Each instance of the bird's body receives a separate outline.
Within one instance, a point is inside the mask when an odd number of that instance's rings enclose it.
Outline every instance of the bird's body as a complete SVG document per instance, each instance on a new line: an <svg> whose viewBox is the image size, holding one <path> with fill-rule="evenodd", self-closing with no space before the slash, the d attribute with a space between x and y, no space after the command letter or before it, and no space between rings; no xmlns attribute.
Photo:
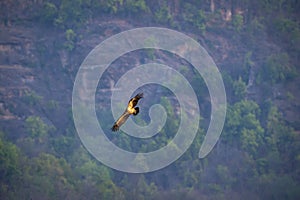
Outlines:
<svg viewBox="0 0 300 200"><path fill-rule="evenodd" d="M140 99L143 98L143 93L140 93L136 95L136 96L129 100L126 110L124 112L114 124L112 128L110 129L113 131L118 131L120 126L125 123L129 116L132 115L137 115L139 112L139 107L135 107Z"/></svg>

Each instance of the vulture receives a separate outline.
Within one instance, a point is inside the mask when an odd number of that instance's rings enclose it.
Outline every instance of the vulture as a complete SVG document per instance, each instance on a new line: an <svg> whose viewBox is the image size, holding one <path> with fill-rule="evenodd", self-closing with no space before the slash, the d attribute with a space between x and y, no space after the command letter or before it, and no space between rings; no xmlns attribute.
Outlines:
<svg viewBox="0 0 300 200"><path fill-rule="evenodd" d="M137 115L139 112L139 107L135 107L140 99L143 98L143 93L138 93L137 95L129 100L126 110L124 112L118 119L114 124L111 129L113 131L118 131L121 125L124 124L130 115Z"/></svg>

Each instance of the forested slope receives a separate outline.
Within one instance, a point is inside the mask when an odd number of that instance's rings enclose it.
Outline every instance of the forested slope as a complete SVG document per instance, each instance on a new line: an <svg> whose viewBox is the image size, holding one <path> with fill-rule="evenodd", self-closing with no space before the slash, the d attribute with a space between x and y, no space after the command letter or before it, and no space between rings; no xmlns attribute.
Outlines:
<svg viewBox="0 0 300 200"><path fill-rule="evenodd" d="M299 58L300 38L299 17L300 2L296 0L190 0L186 1L146 0L31 0L1 0L0 5L0 153L0 199L182 199L300 199L300 95ZM99 121L108 129L114 122L107 103L111 96L110 89L122 74L134 66L149 62L157 62L173 66L192 82L198 99L202 118L197 136L192 145L182 157L166 168L146 174L132 174L120 172L107 167L90 155L83 146L74 127L71 108L73 83L77 72L84 59L93 48L107 38L122 31L145 26L165 27L185 33L200 43L208 52L217 64L224 81L228 104L225 125L219 141L211 153L203 159L198 159L198 153L210 120L210 98L204 82L200 75L193 73L192 67L185 61L177 57L172 57L166 52L154 50L132 52L115 61L108 72L104 88L98 87L96 98ZM114 135L107 131L107 135L117 145L130 151L140 151L145 152L162 147L173 137L180 122L176 113L178 102L172 98L171 92L154 86L145 87L146 94L154 98L144 98L144 105L159 103L165 106L168 116L166 125L158 137L149 142L144 142L124 134ZM148 116L141 113L138 123L147 123Z"/></svg>

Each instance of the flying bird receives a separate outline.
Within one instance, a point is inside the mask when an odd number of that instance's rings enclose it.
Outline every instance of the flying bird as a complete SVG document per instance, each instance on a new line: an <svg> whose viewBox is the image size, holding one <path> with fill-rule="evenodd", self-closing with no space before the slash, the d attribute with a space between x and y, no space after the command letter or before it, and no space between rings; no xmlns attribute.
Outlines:
<svg viewBox="0 0 300 200"><path fill-rule="evenodd" d="M143 93L138 93L136 96L129 100L126 110L124 112L114 124L111 129L113 131L118 131L121 125L124 124L130 115L137 115L139 112L139 107L135 107L140 99L143 98Z"/></svg>

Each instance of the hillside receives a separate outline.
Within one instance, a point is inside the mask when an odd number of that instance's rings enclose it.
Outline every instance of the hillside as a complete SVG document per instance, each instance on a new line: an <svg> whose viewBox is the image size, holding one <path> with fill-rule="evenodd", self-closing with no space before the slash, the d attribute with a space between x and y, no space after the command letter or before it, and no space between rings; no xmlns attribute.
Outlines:
<svg viewBox="0 0 300 200"><path fill-rule="evenodd" d="M0 199L190 199L298 199L300 195L300 92L299 60L300 36L299 15L300 3L294 0L272 1L249 0L235 1L216 0L186 1L174 0L170 1L160 0L89 0L65 0L15 1L3 0L0 4L0 98ZM165 168L151 173L139 174L124 173L107 167L97 160L85 149L75 129L72 112L72 94L74 81L80 66L91 50L111 36L137 27L164 27L184 33L200 43L213 59L222 75L227 97L227 116L221 136L213 151L203 159L198 159L198 152L211 119L211 100L206 86L201 76L193 71L193 67L184 59L161 50L140 50L128 53L115 60L105 73L104 84L97 87L96 104L99 123L108 130L114 121L109 103L114 85L125 72L141 64L155 62L171 66L179 71L190 81L198 98L201 115L200 128L192 145L177 161ZM141 87L146 96L142 105L146 111L152 104L159 103L165 106L168 116L166 123L159 136L155 137L150 141L142 141L122 133L115 135L108 131L104 133L112 142L122 148L135 152L145 152L160 148L167 144L174 135L180 124L178 111L179 104L172 92L155 84ZM138 124L149 124L149 115L144 110L137 119Z"/></svg>

